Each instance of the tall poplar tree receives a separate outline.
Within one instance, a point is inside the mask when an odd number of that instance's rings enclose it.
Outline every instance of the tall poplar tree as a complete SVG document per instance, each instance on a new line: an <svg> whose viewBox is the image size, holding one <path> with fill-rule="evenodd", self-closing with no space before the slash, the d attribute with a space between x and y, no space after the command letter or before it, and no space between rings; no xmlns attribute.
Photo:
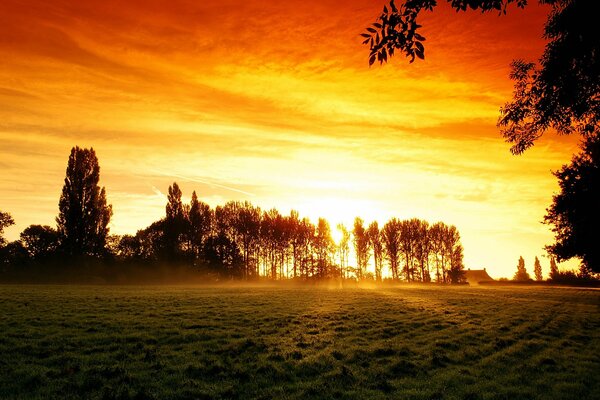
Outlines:
<svg viewBox="0 0 600 400"><path fill-rule="evenodd" d="M103 256L106 252L106 241L109 230L108 224L112 215L112 206L107 204L105 188L98 185L100 176L100 169L94 148L87 149L75 147L71 149L61 196L59 202L59 214L56 220L62 249L69 255L78 256Z"/></svg>

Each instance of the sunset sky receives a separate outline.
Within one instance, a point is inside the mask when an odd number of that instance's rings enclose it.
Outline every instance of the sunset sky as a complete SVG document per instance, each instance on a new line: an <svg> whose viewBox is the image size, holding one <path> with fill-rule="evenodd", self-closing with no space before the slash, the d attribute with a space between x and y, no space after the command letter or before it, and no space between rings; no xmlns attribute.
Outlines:
<svg viewBox="0 0 600 400"><path fill-rule="evenodd" d="M457 14L444 4L424 17L422 33L426 38L426 60L409 64L404 57L395 57L388 65L368 67L368 48L361 45L360 33L379 13L384 2L371 0L211 1L79 1L55 0L51 1L3 0L0 12L0 210L12 213L17 224L5 232L13 240L28 224L53 224L71 146L94 147L101 163L101 180L114 211L111 233L133 233L163 216L168 185L177 180L187 202L193 190L212 207L230 200L247 200L266 209L276 206L283 214L294 208L314 221L320 216L350 225L357 214L367 221L417 217L456 225L461 233L467 268L487 268L493 277L512 276L521 254L531 274L534 255L540 257L545 275L549 268L542 247L553 239L549 227L540 223L558 185L550 171L560 168L576 150L577 138L548 134L522 156L512 156L495 125L501 106L511 98L512 84L508 77L510 61L516 58L537 59L545 47L542 32L548 9L533 1L524 11L512 6L507 15L470 13Z"/></svg>

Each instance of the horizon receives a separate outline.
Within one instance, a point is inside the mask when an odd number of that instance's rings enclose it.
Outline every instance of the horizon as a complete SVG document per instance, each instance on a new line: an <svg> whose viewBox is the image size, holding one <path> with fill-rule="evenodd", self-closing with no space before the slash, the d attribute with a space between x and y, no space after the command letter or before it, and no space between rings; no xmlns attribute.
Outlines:
<svg viewBox="0 0 600 400"><path fill-rule="evenodd" d="M112 234L134 233L164 216L167 186L176 180L187 204L193 190L212 207L230 201L249 201L265 210L276 207L283 215L294 209L314 222L324 216L334 228L339 221L350 227L355 216L382 224L391 217L442 221L458 228L464 248L465 268L487 270L493 278L513 276L519 256L524 256L529 272L537 255L547 276L548 267L543 246L552 242L550 227L540 222L558 186L552 173L570 160L579 138L547 134L521 156L511 156L495 125L499 107L511 98L512 84L508 77L510 61L517 58L536 60L544 49L543 27L549 8L530 3L523 11L512 6L507 15L468 13L457 16L445 3L424 19L423 30L428 45L425 60L410 64L401 56L388 65L368 67L366 48L361 45L360 31L372 21L380 6L354 1L340 9L335 2L293 2L265 5L259 2L149 5L131 3L112 7L110 2L65 5L9 2L0 13L0 52L5 60L0 69L4 82L0 88L0 136L2 209L14 217L16 225L5 230L11 241L29 224L53 225L70 147L94 147L101 166L100 185L106 187L108 203L113 205ZM312 15L336 15L327 20L312 19ZM470 36L478 36L477 44L471 44Z"/></svg>

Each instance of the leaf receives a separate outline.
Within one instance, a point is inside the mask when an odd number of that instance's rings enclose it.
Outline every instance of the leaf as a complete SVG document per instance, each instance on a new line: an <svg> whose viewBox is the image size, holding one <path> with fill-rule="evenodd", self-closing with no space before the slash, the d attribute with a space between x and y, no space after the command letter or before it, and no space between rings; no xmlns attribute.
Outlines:
<svg viewBox="0 0 600 400"><path fill-rule="evenodd" d="M379 23L373 23L373 27L374 26L377 28L381 29L382 27L383 26Z"/></svg>
<svg viewBox="0 0 600 400"><path fill-rule="evenodd" d="M366 38L370 38L371 36L371 35L366 33L362 33L359 35Z"/></svg>
<svg viewBox="0 0 600 400"><path fill-rule="evenodd" d="M415 49L415 53L418 58L423 59L424 59L424 51L416 50Z"/></svg>
<svg viewBox="0 0 600 400"><path fill-rule="evenodd" d="M376 33L377 32L374 28L368 27L367 30L368 31L372 33Z"/></svg>
<svg viewBox="0 0 600 400"><path fill-rule="evenodd" d="M369 66L370 66L374 63L376 59L376 55L374 53L369 59Z"/></svg>
<svg viewBox="0 0 600 400"><path fill-rule="evenodd" d="M386 14L388 14L388 10L386 6L384 5L383 9L383 13Z"/></svg>
<svg viewBox="0 0 600 400"><path fill-rule="evenodd" d="M424 51L424 47L422 43L420 42L415 42L415 46L417 49L418 52L419 50L422 54Z"/></svg>
<svg viewBox="0 0 600 400"><path fill-rule="evenodd" d="M425 41L426 39L426 38L419 34L415 32L414 35L415 38L420 41Z"/></svg>

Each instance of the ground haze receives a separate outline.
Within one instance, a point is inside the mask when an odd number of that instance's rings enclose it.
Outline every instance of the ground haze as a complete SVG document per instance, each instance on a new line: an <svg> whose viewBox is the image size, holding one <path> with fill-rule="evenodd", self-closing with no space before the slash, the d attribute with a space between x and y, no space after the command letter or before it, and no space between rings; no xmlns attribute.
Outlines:
<svg viewBox="0 0 600 400"><path fill-rule="evenodd" d="M377 289L348 289L281 287L148 287L0 285L0 369L0 398L252 398L285 398L532 399L587 399L600 397L597 374L600 369L600 291L565 288L390 287Z"/></svg>

